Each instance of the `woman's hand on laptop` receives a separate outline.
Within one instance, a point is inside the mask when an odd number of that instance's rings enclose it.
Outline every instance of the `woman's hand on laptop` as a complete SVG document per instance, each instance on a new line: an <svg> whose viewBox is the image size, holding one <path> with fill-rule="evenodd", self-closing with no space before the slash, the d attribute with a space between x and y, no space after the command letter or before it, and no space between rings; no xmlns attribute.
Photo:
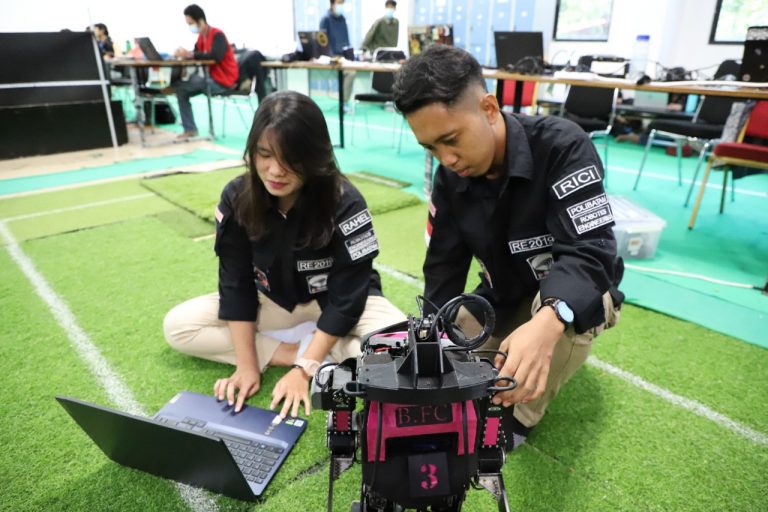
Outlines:
<svg viewBox="0 0 768 512"><path fill-rule="evenodd" d="M297 417L303 400L305 408L305 413L308 417L310 413L309 390L309 378L303 369L294 367L280 379L274 388L272 393L273 399L269 408L274 410L279 403L283 400L283 405L279 415L284 419L290 410L291 416Z"/></svg>
<svg viewBox="0 0 768 512"><path fill-rule="evenodd" d="M238 367L236 371L228 378L218 379L214 385L214 395L220 400L227 399L229 405L235 405L235 413L241 410L245 400L256 394L260 388L261 375L259 369L255 367L251 368L250 367L244 368Z"/></svg>

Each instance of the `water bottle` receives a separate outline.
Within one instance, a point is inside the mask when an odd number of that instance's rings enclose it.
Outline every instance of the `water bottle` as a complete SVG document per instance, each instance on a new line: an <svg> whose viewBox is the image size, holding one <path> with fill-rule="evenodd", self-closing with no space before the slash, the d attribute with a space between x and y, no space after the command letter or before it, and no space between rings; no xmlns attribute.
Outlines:
<svg viewBox="0 0 768 512"><path fill-rule="evenodd" d="M634 81L638 80L645 74L647 66L650 41L650 35L637 35L632 57L630 63L629 74L629 78Z"/></svg>

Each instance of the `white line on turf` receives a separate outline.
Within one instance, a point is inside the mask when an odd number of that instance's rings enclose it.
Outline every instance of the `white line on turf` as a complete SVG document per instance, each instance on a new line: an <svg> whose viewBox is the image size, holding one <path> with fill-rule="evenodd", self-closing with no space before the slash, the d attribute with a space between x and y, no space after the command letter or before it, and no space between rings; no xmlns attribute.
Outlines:
<svg viewBox="0 0 768 512"><path fill-rule="evenodd" d="M587 360L588 364L617 377L633 385L657 396L672 404L705 418L744 437L757 444L768 446L768 436L743 425L711 409L700 402L683 397L663 388L648 382L633 374L598 359L590 355Z"/></svg>
<svg viewBox="0 0 768 512"><path fill-rule="evenodd" d="M78 354L83 360L109 398L120 409L133 415L147 416L146 412L120 377L113 369L86 333L79 325L76 318L63 299L58 296L35 266L31 259L25 254L4 222L0 220L0 233L10 256L31 283L38 296L42 299L66 334ZM214 512L218 510L217 503L200 490L183 484L177 484L180 495L193 511L198 512L210 511Z"/></svg>
<svg viewBox="0 0 768 512"><path fill-rule="evenodd" d="M216 235L214 233L206 235L205 235L194 238L193 237L193 242L197 242L214 239Z"/></svg>
<svg viewBox="0 0 768 512"><path fill-rule="evenodd" d="M665 181L670 181L677 182L678 178L675 176L662 174L651 172L644 172L642 176L646 176ZM737 187L733 190L738 194L742 194L764 198L768 197L768 193L744 189ZM639 170L610 165L608 171L612 171L636 176L638 171ZM721 190L721 185L714 183L708 183L706 188ZM683 185L690 185L691 180L683 177L682 181Z"/></svg>
<svg viewBox="0 0 768 512"><path fill-rule="evenodd" d="M152 193L143 193L135 195L122 197L113 199L82 204L70 207L48 210L15 216L2 219L3 222L8 222L22 220L72 211L107 205L153 197L158 197Z"/></svg>
<svg viewBox="0 0 768 512"><path fill-rule="evenodd" d="M419 279L388 266L375 262L374 267L375 269L396 279L419 289L423 291L424 283Z"/></svg>
<svg viewBox="0 0 768 512"><path fill-rule="evenodd" d="M671 404L691 412L715 423L757 444L768 446L768 435L761 433L725 416L694 400L689 399L646 381L640 377L605 362L593 356L589 356L586 363L665 400ZM421 290L424 288L424 281L382 264L375 263L374 267L381 272Z"/></svg>

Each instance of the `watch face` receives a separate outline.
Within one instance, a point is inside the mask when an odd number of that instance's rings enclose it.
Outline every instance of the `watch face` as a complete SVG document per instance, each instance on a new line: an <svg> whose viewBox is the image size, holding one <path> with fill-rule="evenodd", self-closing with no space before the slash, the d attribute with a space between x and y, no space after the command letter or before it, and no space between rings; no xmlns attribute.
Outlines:
<svg viewBox="0 0 768 512"><path fill-rule="evenodd" d="M574 318L574 313L567 304L563 301L558 301L557 306L557 311L559 315L563 320L569 324L573 322Z"/></svg>

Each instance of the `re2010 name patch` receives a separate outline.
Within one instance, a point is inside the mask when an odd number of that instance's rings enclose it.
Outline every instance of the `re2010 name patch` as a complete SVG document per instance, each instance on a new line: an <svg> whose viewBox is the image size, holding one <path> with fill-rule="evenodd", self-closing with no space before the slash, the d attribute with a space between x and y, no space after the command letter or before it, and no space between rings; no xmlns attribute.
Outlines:
<svg viewBox="0 0 768 512"><path fill-rule="evenodd" d="M320 259L314 260L297 260L297 269L299 272L308 271L313 271L327 269L333 267L333 260L332 256L327 258Z"/></svg>
<svg viewBox="0 0 768 512"><path fill-rule="evenodd" d="M552 189L558 199L562 199L575 192L589 185L600 182L602 178L599 172L595 166L591 165L570 174L560 180L553 185Z"/></svg>
<svg viewBox="0 0 768 512"><path fill-rule="evenodd" d="M347 236L371 222L372 218L368 209L366 209L339 223L339 227L344 236Z"/></svg>
<svg viewBox="0 0 768 512"><path fill-rule="evenodd" d="M554 237L550 234L545 234L525 239L508 241L509 248L512 254L527 252L537 250L544 249L552 246L554 242Z"/></svg>
<svg viewBox="0 0 768 512"><path fill-rule="evenodd" d="M613 222L612 210L606 194L602 194L583 201L572 206L567 209L568 214L578 234L582 234Z"/></svg>
<svg viewBox="0 0 768 512"><path fill-rule="evenodd" d="M371 229L348 240L345 240L346 247L352 261L355 261L379 249L379 244L374 231Z"/></svg>

